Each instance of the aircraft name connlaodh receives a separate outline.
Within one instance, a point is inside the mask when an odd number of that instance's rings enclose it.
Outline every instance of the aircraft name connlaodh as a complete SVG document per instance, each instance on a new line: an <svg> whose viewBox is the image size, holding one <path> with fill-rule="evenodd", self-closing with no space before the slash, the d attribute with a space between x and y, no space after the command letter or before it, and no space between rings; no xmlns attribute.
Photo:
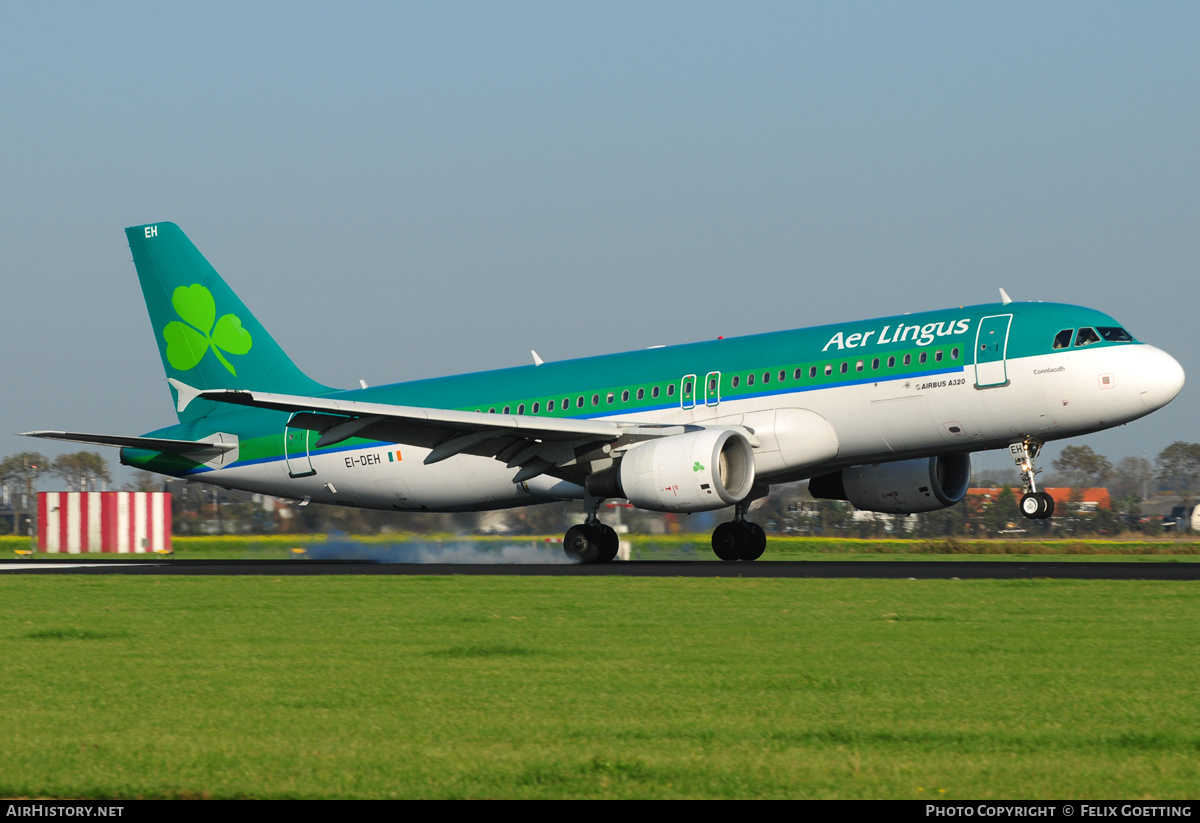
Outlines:
<svg viewBox="0 0 1200 823"><path fill-rule="evenodd" d="M919 346L928 346L939 337L964 334L969 330L971 319L960 319L956 321L933 322L922 325L908 325L901 323L894 327L890 324L886 325L880 330L853 333L848 335L840 331L833 335L821 350L824 352L835 346L837 350L902 342L912 342Z"/></svg>

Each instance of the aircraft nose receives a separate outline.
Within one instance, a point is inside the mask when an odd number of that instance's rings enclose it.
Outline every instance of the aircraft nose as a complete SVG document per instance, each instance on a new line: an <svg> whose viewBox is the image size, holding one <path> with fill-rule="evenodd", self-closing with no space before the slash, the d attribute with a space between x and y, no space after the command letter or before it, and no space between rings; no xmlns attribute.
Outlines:
<svg viewBox="0 0 1200 823"><path fill-rule="evenodd" d="M1185 374L1180 364L1168 353L1152 346L1147 346L1138 361L1138 380L1141 399L1150 412L1163 407L1178 395L1185 383Z"/></svg>

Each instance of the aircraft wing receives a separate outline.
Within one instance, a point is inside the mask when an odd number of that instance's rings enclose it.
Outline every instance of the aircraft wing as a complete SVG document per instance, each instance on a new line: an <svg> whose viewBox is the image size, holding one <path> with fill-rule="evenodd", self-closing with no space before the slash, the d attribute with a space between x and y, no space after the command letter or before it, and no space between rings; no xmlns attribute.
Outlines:
<svg viewBox="0 0 1200 823"><path fill-rule="evenodd" d="M158 438L55 431L32 431L21 434L26 436L95 445L142 449L167 453L194 454L209 452L219 454L238 448L237 443L210 442Z"/></svg>
<svg viewBox="0 0 1200 823"><path fill-rule="evenodd" d="M355 436L431 448L424 462L430 464L464 453L489 456L506 462L510 468L522 467L513 480L517 483L558 468L557 474L572 475L587 471L578 462L582 456L608 445L608 449L594 456L602 457L636 441L682 433L700 427L499 414L383 404L322 397L313 397L229 389L199 390L170 378L177 391L180 411L196 398L232 404L295 413L289 425L322 433L314 448L330 446Z"/></svg>

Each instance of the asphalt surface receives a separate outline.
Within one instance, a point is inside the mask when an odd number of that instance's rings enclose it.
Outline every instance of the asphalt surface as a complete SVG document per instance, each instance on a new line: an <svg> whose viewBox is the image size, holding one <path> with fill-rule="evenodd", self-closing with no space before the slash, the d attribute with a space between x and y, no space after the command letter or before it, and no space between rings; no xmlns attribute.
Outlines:
<svg viewBox="0 0 1200 823"><path fill-rule="evenodd" d="M1019 579L1200 580L1200 562L1196 562L982 561L760 561L748 563L730 563L698 561L632 561L599 565L545 564L388 563L347 560L178 560L150 558L113 561L19 561L0 563L0 574L171 575L261 576L322 575L410 575L576 576L797 578L926 579Z"/></svg>

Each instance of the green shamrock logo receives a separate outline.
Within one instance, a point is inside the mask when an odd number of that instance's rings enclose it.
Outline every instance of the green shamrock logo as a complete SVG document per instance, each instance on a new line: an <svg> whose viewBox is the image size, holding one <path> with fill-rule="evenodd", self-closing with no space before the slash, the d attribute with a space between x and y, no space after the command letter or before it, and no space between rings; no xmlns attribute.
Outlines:
<svg viewBox="0 0 1200 823"><path fill-rule="evenodd" d="M222 351L235 355L245 355L252 346L251 334L242 327L241 318L229 313L217 320L215 302L209 290L200 284L194 284L189 287L179 286L173 293L172 304L180 318L187 322L172 321L164 329L164 338L167 343L167 359L173 368L184 372L194 368L210 348L219 361L236 377L236 371L223 355Z"/></svg>
<svg viewBox="0 0 1200 823"><path fill-rule="evenodd" d="M698 461L694 462L693 471L696 472L700 472L705 470L705 467Z"/></svg>

